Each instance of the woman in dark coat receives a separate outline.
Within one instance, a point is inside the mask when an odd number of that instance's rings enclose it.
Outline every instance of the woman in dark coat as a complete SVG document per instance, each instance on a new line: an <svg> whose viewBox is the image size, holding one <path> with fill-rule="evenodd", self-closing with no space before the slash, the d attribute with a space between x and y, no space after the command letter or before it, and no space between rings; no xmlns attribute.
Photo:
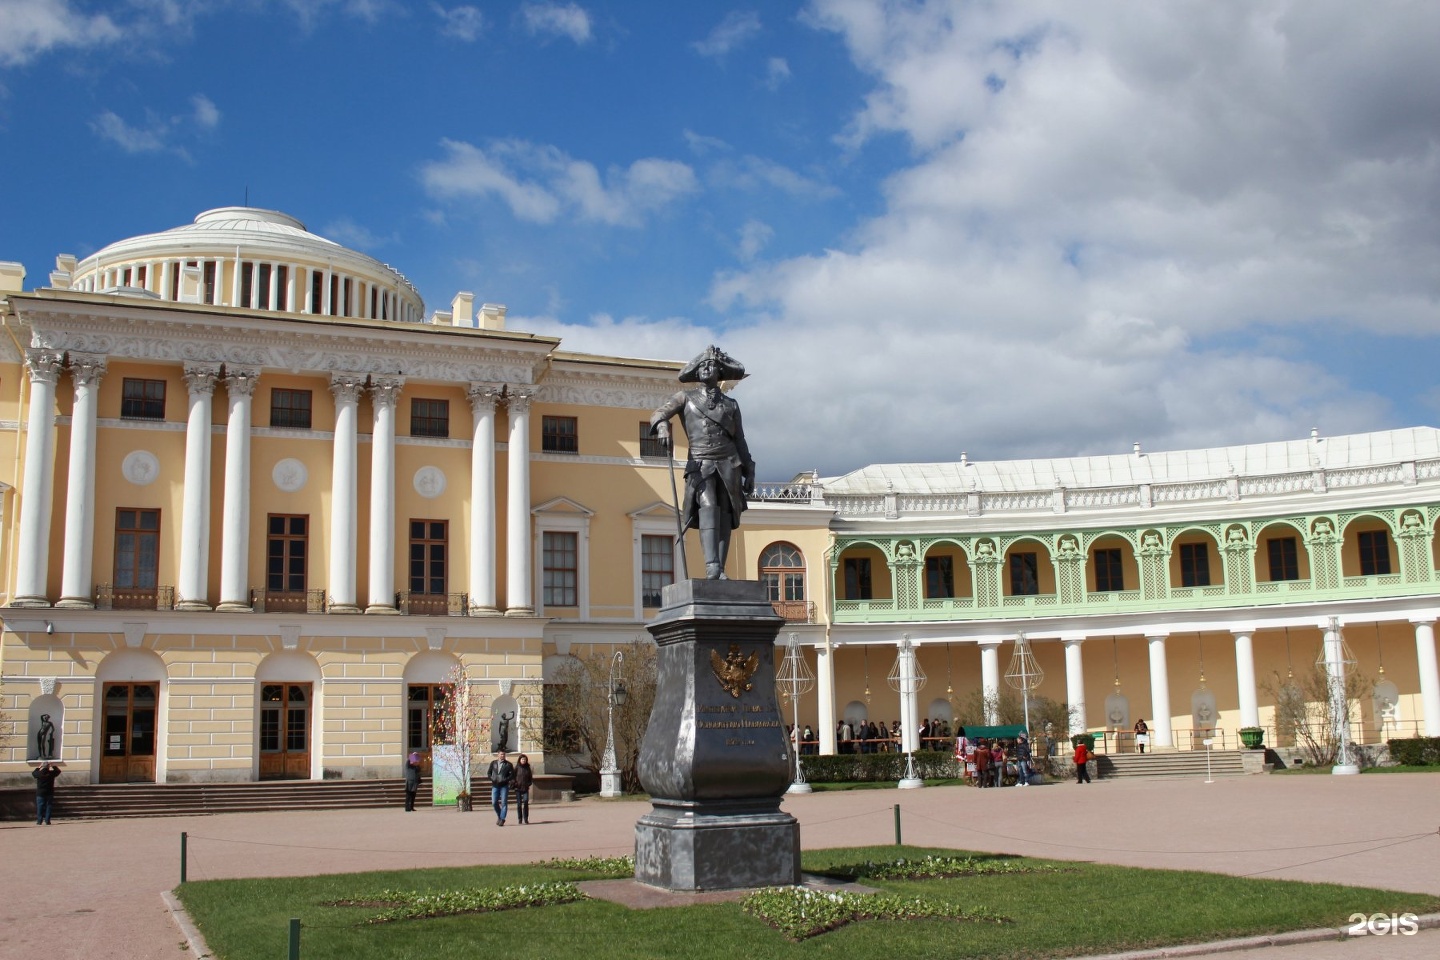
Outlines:
<svg viewBox="0 0 1440 960"><path fill-rule="evenodd" d="M533 769L527 755L521 754L517 757L513 787L515 792L518 821L521 825L529 823L530 805L530 791L533 785L534 777Z"/></svg>
<svg viewBox="0 0 1440 960"><path fill-rule="evenodd" d="M415 802L420 783L421 773L420 754L416 752L411 752L408 757L405 766L405 810L412 813L415 808Z"/></svg>

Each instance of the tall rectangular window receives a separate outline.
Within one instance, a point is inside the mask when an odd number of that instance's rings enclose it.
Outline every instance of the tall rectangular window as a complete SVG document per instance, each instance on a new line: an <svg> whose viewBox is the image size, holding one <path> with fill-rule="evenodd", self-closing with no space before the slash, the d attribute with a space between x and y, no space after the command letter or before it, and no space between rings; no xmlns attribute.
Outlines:
<svg viewBox="0 0 1440 960"><path fill-rule="evenodd" d="M440 520L410 520L410 541L409 588L412 595L445 596L447 591L447 522Z"/></svg>
<svg viewBox="0 0 1440 960"><path fill-rule="evenodd" d="M1273 538L1268 541L1268 555L1271 581L1299 580L1299 574L1297 540L1293 536L1283 538Z"/></svg>
<svg viewBox="0 0 1440 960"><path fill-rule="evenodd" d="M649 608L657 608L661 605L662 589L675 582L674 543L672 537L659 535L641 535L641 576L642 606Z"/></svg>
<svg viewBox="0 0 1440 960"><path fill-rule="evenodd" d="M448 400L414 398L411 404L411 416L410 435L416 437L449 438L449 423Z"/></svg>
<svg viewBox="0 0 1440 960"><path fill-rule="evenodd" d="M267 559L266 584L267 594L286 594L302 596L307 592L308 516L271 514L267 518Z"/></svg>
<svg viewBox="0 0 1440 960"><path fill-rule="evenodd" d="M1202 542L1179 545L1180 561L1181 585L1185 587L1201 587L1211 585L1210 571L1208 557L1208 544Z"/></svg>
<svg viewBox="0 0 1440 960"><path fill-rule="evenodd" d="M1120 548L1111 549L1097 549L1094 555L1096 592L1121 591L1125 589Z"/></svg>
<svg viewBox="0 0 1440 960"><path fill-rule="evenodd" d="M1033 552L1013 552L1009 556L1010 595L1018 596L1039 595L1038 575L1038 555Z"/></svg>
<svg viewBox="0 0 1440 960"><path fill-rule="evenodd" d="M543 602L546 607L578 607L578 534L574 532L556 531L544 531L542 541L542 590Z"/></svg>
<svg viewBox="0 0 1440 960"><path fill-rule="evenodd" d="M926 598L951 598L955 597L953 558L947 555L927 557L925 561L926 575Z"/></svg>
<svg viewBox="0 0 1440 960"><path fill-rule="evenodd" d="M158 584L158 552L160 521L160 510L119 508L116 515L114 571L114 584L115 588L154 590Z"/></svg>
<svg viewBox="0 0 1440 960"><path fill-rule="evenodd" d="M844 560L845 600L868 600L873 598L873 593L870 557L849 557Z"/></svg>
<svg viewBox="0 0 1440 960"><path fill-rule="evenodd" d="M122 419L164 420L165 414L166 381L125 377L122 384L122 396L121 415Z"/></svg>
<svg viewBox="0 0 1440 960"><path fill-rule="evenodd" d="M644 458L654 457L659 458L664 458L668 456L668 451L664 442L659 438L651 435L651 427L648 421L641 421L639 425L639 442L640 456Z"/></svg>
<svg viewBox="0 0 1440 960"><path fill-rule="evenodd" d="M1392 572L1391 565L1388 534L1385 530L1360 532L1358 536L1359 557L1361 574L1366 576L1387 575Z"/></svg>
<svg viewBox="0 0 1440 960"><path fill-rule="evenodd" d="M578 427L577 418L571 417L545 416L542 420L542 452L578 453Z"/></svg>
<svg viewBox="0 0 1440 960"><path fill-rule="evenodd" d="M312 423L312 391L275 388L271 393L270 427L309 429Z"/></svg>

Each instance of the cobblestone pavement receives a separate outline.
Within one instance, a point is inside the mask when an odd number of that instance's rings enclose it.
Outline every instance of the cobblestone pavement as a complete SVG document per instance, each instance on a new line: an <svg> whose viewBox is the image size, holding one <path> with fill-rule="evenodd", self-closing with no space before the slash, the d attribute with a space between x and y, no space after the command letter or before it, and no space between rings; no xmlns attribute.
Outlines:
<svg viewBox="0 0 1440 960"><path fill-rule="evenodd" d="M979 791L960 787L820 793L786 798L784 808L800 819L805 849L895 842L895 804L899 805L904 843L1150 867L1192 869L1246 876L1335 882L1440 895L1440 773L1360 776L1258 776L1214 781L1112 781ZM527 861L565 855L617 855L632 852L634 822L648 803L591 800L535 807L532 825L497 827L485 812L381 810L244 814L214 816L0 825L8 882L0 914L0 960L172 960L181 954L181 936L159 896L178 882L181 831L188 833L189 879L345 872L413 867ZM1248 951L1247 960L1418 960L1440 956L1440 930ZM1390 912L1379 901L1370 912Z"/></svg>

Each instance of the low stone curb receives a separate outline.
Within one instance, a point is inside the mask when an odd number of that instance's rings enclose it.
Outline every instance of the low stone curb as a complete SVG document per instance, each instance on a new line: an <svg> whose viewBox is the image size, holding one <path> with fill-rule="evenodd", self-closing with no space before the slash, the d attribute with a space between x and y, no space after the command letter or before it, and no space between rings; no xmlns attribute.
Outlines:
<svg viewBox="0 0 1440 960"><path fill-rule="evenodd" d="M213 956L204 938L177 897L170 891L161 891L162 901L185 941L185 948L189 956L199 960L207 960Z"/></svg>
<svg viewBox="0 0 1440 960"><path fill-rule="evenodd" d="M1204 943L1180 945L1087 957L1087 960L1161 960L1165 958L1196 957L1270 947L1279 947L1311 943L1361 939L1349 935L1346 928L1319 928ZM1440 928L1440 912L1417 916L1417 931Z"/></svg>

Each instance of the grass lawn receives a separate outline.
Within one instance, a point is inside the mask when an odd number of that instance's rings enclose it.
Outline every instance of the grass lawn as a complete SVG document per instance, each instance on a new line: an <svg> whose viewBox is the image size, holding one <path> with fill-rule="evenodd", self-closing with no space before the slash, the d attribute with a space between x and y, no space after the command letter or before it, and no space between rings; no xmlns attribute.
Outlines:
<svg viewBox="0 0 1440 960"><path fill-rule="evenodd" d="M861 921L795 943L733 903L634 911L611 903L592 900L514 910L365 925L383 907L326 905L340 900L381 901L383 891L433 891L594 879L600 874L535 865L416 870L310 877L189 882L176 889L219 960L270 960L287 955L289 917L301 918L303 960L433 960L438 957L579 957L590 960L844 957L848 959L1062 957L1323 926L1343 926L1352 913L1426 913L1440 907L1435 897L1358 888L974 854L976 858L1059 868L1051 871L919 880L862 880L882 892L1000 913L1014 922L1001 924L949 920ZM959 851L885 846L805 852L804 869L815 874L871 860L956 855Z"/></svg>

